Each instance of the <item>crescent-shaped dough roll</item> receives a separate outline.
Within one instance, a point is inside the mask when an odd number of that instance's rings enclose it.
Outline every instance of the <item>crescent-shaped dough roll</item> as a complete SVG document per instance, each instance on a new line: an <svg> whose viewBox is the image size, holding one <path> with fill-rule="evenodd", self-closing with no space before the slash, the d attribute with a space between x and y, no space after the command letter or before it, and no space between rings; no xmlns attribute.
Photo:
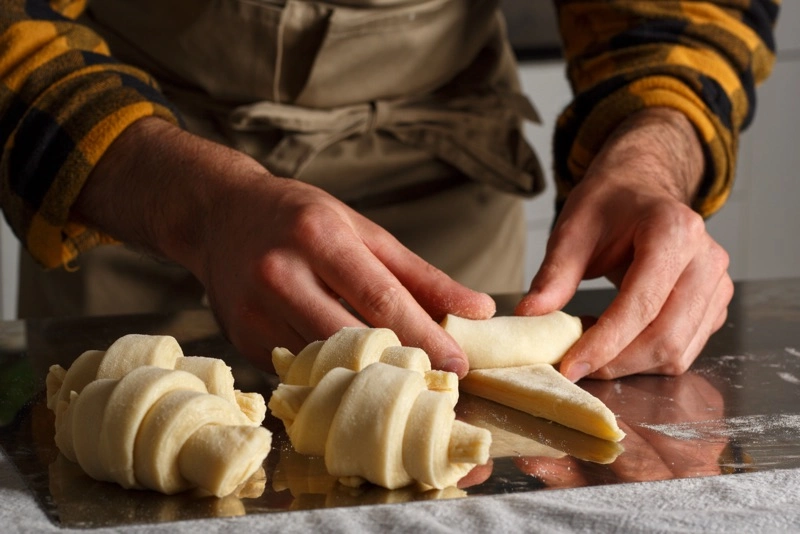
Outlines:
<svg viewBox="0 0 800 534"><path fill-rule="evenodd" d="M211 424L201 427L188 439L180 450L177 463L179 473L193 485L201 488L218 497L234 494L241 486L253 496L259 496L263 491L266 478L258 474L263 472L262 461L270 453L271 435L265 427L250 425L218 425ZM258 487L252 483L257 474ZM239 496L247 496L241 490Z"/></svg>
<svg viewBox="0 0 800 534"><path fill-rule="evenodd" d="M484 464L489 460L488 431L455 420L455 415L450 400L447 395L431 391L423 391L418 396L410 412L403 440L403 465L412 478L434 488L444 488L453 486L477 464ZM454 432L461 435L452 440Z"/></svg>
<svg viewBox="0 0 800 534"><path fill-rule="evenodd" d="M178 493L193 486L194 473L183 473L177 460L181 450L188 441L198 437L193 435L201 428L207 425L232 425L251 426L245 416L229 403L217 396L189 390L173 390L159 399L148 412L143 419L136 437L134 451L134 462L137 480L144 486L168 494ZM203 470L207 466L195 464L194 469ZM203 446L199 443L193 446Z"/></svg>
<svg viewBox="0 0 800 534"><path fill-rule="evenodd" d="M431 372L431 365L428 356L422 349L402 346L397 336L392 330L384 328L345 327L327 339L310 343L295 356L287 348L277 347L272 351L272 361L281 383L291 385L315 386L331 369L340 367L358 371L375 362L381 362L401 368L414 370L421 373Z"/></svg>
<svg viewBox="0 0 800 534"><path fill-rule="evenodd" d="M105 404L105 410L100 425L102 429L99 435L99 446L106 469L112 480L126 488L141 488L136 479L134 467L134 449L136 437L145 416L157 401L169 392L177 389L202 393L206 393L206 385L196 376L184 371L178 371L149 366L135 369L123 377L116 386Z"/></svg>
<svg viewBox="0 0 800 534"><path fill-rule="evenodd" d="M68 404L72 390L79 394L86 385L95 379L97 375L97 370L106 352L95 350L89 350L81 354L65 372L59 365L52 366L47 376L63 374L63 378L59 384L53 379L48 387L48 408L54 411L57 419L66 408L65 400Z"/></svg>
<svg viewBox="0 0 800 534"><path fill-rule="evenodd" d="M344 395L357 373L344 368L333 368L313 389L302 404L302 409L298 411L294 423L290 425L286 429L294 448L298 453L315 456L324 456L330 427ZM279 388L293 387L280 385Z"/></svg>
<svg viewBox="0 0 800 534"><path fill-rule="evenodd" d="M424 378L418 373L375 362L357 374L343 396L332 422L326 445L326 467L331 474L341 477L357 476L390 489L401 487L414 481L403 467L403 436L410 411L417 397L427 387Z"/></svg>
<svg viewBox="0 0 800 534"><path fill-rule="evenodd" d="M203 357L184 357L176 340L169 336L128 335L119 339L106 351L87 351L78 358L68 370L53 365L48 376L48 404L56 414L56 444L65 457L77 463L94 479L115 482L126 488L146 488L170 494L196 487L222 498L238 490L260 470L271 445L271 433L260 425L267 411L263 397L256 393L245 393L235 390L230 368L220 360Z"/></svg>
<svg viewBox="0 0 800 534"><path fill-rule="evenodd" d="M101 457L100 440L104 410L118 382L119 381L111 379L99 379L88 384L77 397L72 404L72 436L75 455L79 464L89 476L97 480L113 482L113 478L105 471Z"/></svg>
<svg viewBox="0 0 800 534"><path fill-rule="evenodd" d="M391 347L400 346L400 342L393 330L382 328L345 327L340 330L324 342L314 362L309 379L308 385L315 386L327 372L336 367L342 367L353 370L358 371L379 360L384 350Z"/></svg>
<svg viewBox="0 0 800 534"><path fill-rule="evenodd" d="M615 415L598 399L567 379L549 364L535 364L526 366L490 369L471 370L461 382L461 388L467 392L563 425L606 440L619 441L626 435L618 426Z"/></svg>
<svg viewBox="0 0 800 534"><path fill-rule="evenodd" d="M477 369L520 366L537 363L553 364L559 361L567 351L580 337L583 331L580 319L559 311L541 316L500 316L485 320L472 320L450 315L443 320L442 326L456 341L467 355L471 369Z"/></svg>
<svg viewBox="0 0 800 534"><path fill-rule="evenodd" d="M104 378L119 379L135 368L147 365L169 369L174 369L177 359L183 357L182 350L176 339L171 336L154 336L139 334L130 334L117 339L107 350L97 371L96 378Z"/></svg>
<svg viewBox="0 0 800 534"><path fill-rule="evenodd" d="M73 391L69 402L63 400L62 403L65 408L61 415L61 421L56 420L54 440L58 448L65 457L71 461L77 463L73 442L72 421L72 414L74 411L74 402L79 394Z"/></svg>
<svg viewBox="0 0 800 534"><path fill-rule="evenodd" d="M388 329L344 328L327 340L310 345L312 349L295 357L287 349L275 349L272 356L275 366L286 379L273 393L268 406L272 414L282 420L294 449L301 454L324 457L327 472L346 485L358 485L366 480L389 489L403 487L415 481L427 486L441 488L452 486L473 466L487 461L491 436L488 431L455 421L454 407L458 399L458 377L452 373L431 370L430 360L422 349L400 346L396 335ZM405 468L405 462L411 462L413 473Z"/></svg>
<svg viewBox="0 0 800 534"><path fill-rule="evenodd" d="M238 390L234 390L235 403L243 414L250 420L253 425L260 426L265 418L267 409L265 400L261 394L254 392L242 392Z"/></svg>
<svg viewBox="0 0 800 534"><path fill-rule="evenodd" d="M311 371L318 354L325 341L321 340L310 343L305 347L295 356L287 349L278 347L274 349L272 354L273 364L281 382L293 385L308 385L310 381Z"/></svg>
<svg viewBox="0 0 800 534"><path fill-rule="evenodd" d="M221 359L198 356L184 356L176 359L174 367L175 369L189 372L202 380L206 387L208 393L219 396L232 403L237 404L236 397L234 391L234 378L230 368Z"/></svg>
<svg viewBox="0 0 800 534"><path fill-rule="evenodd" d="M431 365L430 360L426 352L420 348L401 346L390 346L385 348L380 355L379 361L393 366L416 371L424 374L425 373L431 371Z"/></svg>

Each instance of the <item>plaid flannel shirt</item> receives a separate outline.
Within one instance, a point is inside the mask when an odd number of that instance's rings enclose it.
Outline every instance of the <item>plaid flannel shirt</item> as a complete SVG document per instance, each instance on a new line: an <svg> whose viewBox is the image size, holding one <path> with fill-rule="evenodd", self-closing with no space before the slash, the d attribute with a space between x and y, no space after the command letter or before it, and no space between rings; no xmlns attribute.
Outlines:
<svg viewBox="0 0 800 534"><path fill-rule="evenodd" d="M687 114L702 138L707 172L695 208L705 216L721 207L732 185L738 134L752 118L755 102L755 86L767 76L774 61L773 29L780 0L658 1L612 0L556 1L574 100L559 118L554 140L558 200L561 204L613 128L633 112L648 106L670 106ZM96 162L126 127L142 117L158 116L179 124L179 119L149 74L111 59L107 46L95 33L74 21L85 9L87 0L0 0L0 195L3 211L12 229L35 259L46 267L67 266L80 252L113 239L73 220L70 209Z"/></svg>
<svg viewBox="0 0 800 534"><path fill-rule="evenodd" d="M706 172L693 206L702 216L709 216L723 205L733 185L739 134L752 120L756 102L755 86L767 78L775 59L774 26L778 15L780 0L731 0L709 1L672 0L650 1L620 0L596 1L561 0L556 2L571 86L576 97L558 119L553 145L558 207L562 206L569 192L580 179L608 136L626 117L646 107L665 106L679 110L689 118L699 135L705 156Z"/></svg>

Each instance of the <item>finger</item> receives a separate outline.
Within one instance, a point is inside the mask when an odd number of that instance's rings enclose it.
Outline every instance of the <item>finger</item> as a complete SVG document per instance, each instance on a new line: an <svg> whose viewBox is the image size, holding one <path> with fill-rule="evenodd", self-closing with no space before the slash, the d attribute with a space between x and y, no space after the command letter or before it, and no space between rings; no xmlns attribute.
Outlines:
<svg viewBox="0 0 800 534"><path fill-rule="evenodd" d="M681 275L695 255L698 241L695 233L704 229L695 224L692 229L658 228L659 236L645 230L634 243L636 252L630 267L622 281L619 292L607 309L598 319L597 323L583 335L563 359L560 367L562 374L574 382L604 366L615 358L657 318Z"/></svg>
<svg viewBox="0 0 800 534"><path fill-rule="evenodd" d="M267 340L281 340L280 345L285 346L294 352L298 352L305 344L303 337L298 333L286 322L281 320L275 321L261 314L245 312L242 316L235 317L236 328L226 331L226 337L248 361L258 368L271 373L275 371L272 362L272 353L275 343Z"/></svg>
<svg viewBox="0 0 800 534"><path fill-rule="evenodd" d="M675 375L688 369L700 354L711 336L715 332L722 326L727 318L727 309L733 294L733 284L730 278L725 278L720 284L714 296L714 300L709 307L710 310L720 310L715 316L713 311L709 312L703 324L697 331L689 344L680 358L677 366L671 362L658 366L644 372L655 374Z"/></svg>
<svg viewBox="0 0 800 534"><path fill-rule="evenodd" d="M434 368L454 372L461 378L469 371L466 356L460 347L427 313L400 282L359 239L355 239L352 235L337 234L331 234L330 246L322 247L314 260L314 270L329 287L343 298L372 326L392 328L404 345L419 347L426 351Z"/></svg>
<svg viewBox="0 0 800 534"><path fill-rule="evenodd" d="M451 314L471 319L487 319L493 316L496 311L496 304L488 294L472 290L455 281L446 274L406 248L391 235L373 226L366 232L374 236L365 240L367 246L373 253L414 297L435 321L440 322L447 314Z"/></svg>
<svg viewBox="0 0 800 534"><path fill-rule="evenodd" d="M591 375L596 378L611 378L643 372L676 375L684 373L702 349L718 321L720 314L727 306L732 295L732 284L726 273L727 261L725 252L715 243L709 239L709 245L706 253L689 264L679 279L656 319L613 360Z"/></svg>
<svg viewBox="0 0 800 534"><path fill-rule="evenodd" d="M557 225L548 241L546 253L541 265L533 279L528 293L521 299L515 310L515 315L541 315L563 308L575 293L585 273L597 246L598 235L587 228L597 227L597 225L585 225L579 222L568 221Z"/></svg>
<svg viewBox="0 0 800 534"><path fill-rule="evenodd" d="M232 311L225 305L229 300L217 299L213 292L208 292L207 296L210 308L221 331L226 339L232 343L242 355L256 367L269 372L274 372L271 357L273 342L268 340L280 340L288 346L299 346L302 342L302 337L284 321L280 319L272 321L250 311L251 306L247 305Z"/></svg>
<svg viewBox="0 0 800 534"><path fill-rule="evenodd" d="M262 302L281 302L281 309L265 309L265 315L275 316L291 325L304 341L304 345L319 339L326 339L344 327L366 326L343 306L338 295L325 284L300 257L289 254L272 254L262 262L260 275L266 292L262 298Z"/></svg>

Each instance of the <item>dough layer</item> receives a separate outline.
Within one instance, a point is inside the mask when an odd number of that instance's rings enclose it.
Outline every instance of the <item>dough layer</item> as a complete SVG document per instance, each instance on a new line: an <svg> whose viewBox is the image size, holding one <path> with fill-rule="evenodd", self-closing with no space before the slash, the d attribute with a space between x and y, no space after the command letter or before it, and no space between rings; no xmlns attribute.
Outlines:
<svg viewBox="0 0 800 534"><path fill-rule="evenodd" d="M559 311L542 316L500 316L485 320L471 320L448 314L442 322L442 328L452 336L465 352L469 360L470 369L477 369L520 366L537 363L553 364L558 362L572 345L579 339L583 331L580 319Z"/></svg>
<svg viewBox="0 0 800 534"><path fill-rule="evenodd" d="M78 463L88 475L96 479L118 483L126 488L146 488L170 494L197 487L219 497L233 494L251 478L263 476L262 464L271 448L271 433L261 425L266 412L264 398L255 393L243 393L233 389L234 381L229 368L220 359L184 356L177 341L169 336L134 335L120 337L105 351L88 351L81 355L68 370L52 365L46 381L48 406L55 413L56 443L66 458Z"/></svg>

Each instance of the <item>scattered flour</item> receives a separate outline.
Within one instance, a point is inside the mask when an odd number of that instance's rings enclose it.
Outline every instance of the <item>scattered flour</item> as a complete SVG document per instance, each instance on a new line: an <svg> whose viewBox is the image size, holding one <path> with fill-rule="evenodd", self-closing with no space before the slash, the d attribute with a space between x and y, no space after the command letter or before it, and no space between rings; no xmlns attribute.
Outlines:
<svg viewBox="0 0 800 534"><path fill-rule="evenodd" d="M800 379L790 373L786 372L777 372L778 376L785 381L794 384L800 384Z"/></svg>
<svg viewBox="0 0 800 534"><path fill-rule="evenodd" d="M733 438L757 435L767 436L772 435L782 439L787 438L793 441L800 440L800 414L777 414L773 415L762 415L744 416L704 421L657 425L641 424L637 426L649 429L678 440L700 440L716 442Z"/></svg>
<svg viewBox="0 0 800 534"><path fill-rule="evenodd" d="M792 347L787 347L786 346L785 351L791 355L795 356L800 357L800 351Z"/></svg>

